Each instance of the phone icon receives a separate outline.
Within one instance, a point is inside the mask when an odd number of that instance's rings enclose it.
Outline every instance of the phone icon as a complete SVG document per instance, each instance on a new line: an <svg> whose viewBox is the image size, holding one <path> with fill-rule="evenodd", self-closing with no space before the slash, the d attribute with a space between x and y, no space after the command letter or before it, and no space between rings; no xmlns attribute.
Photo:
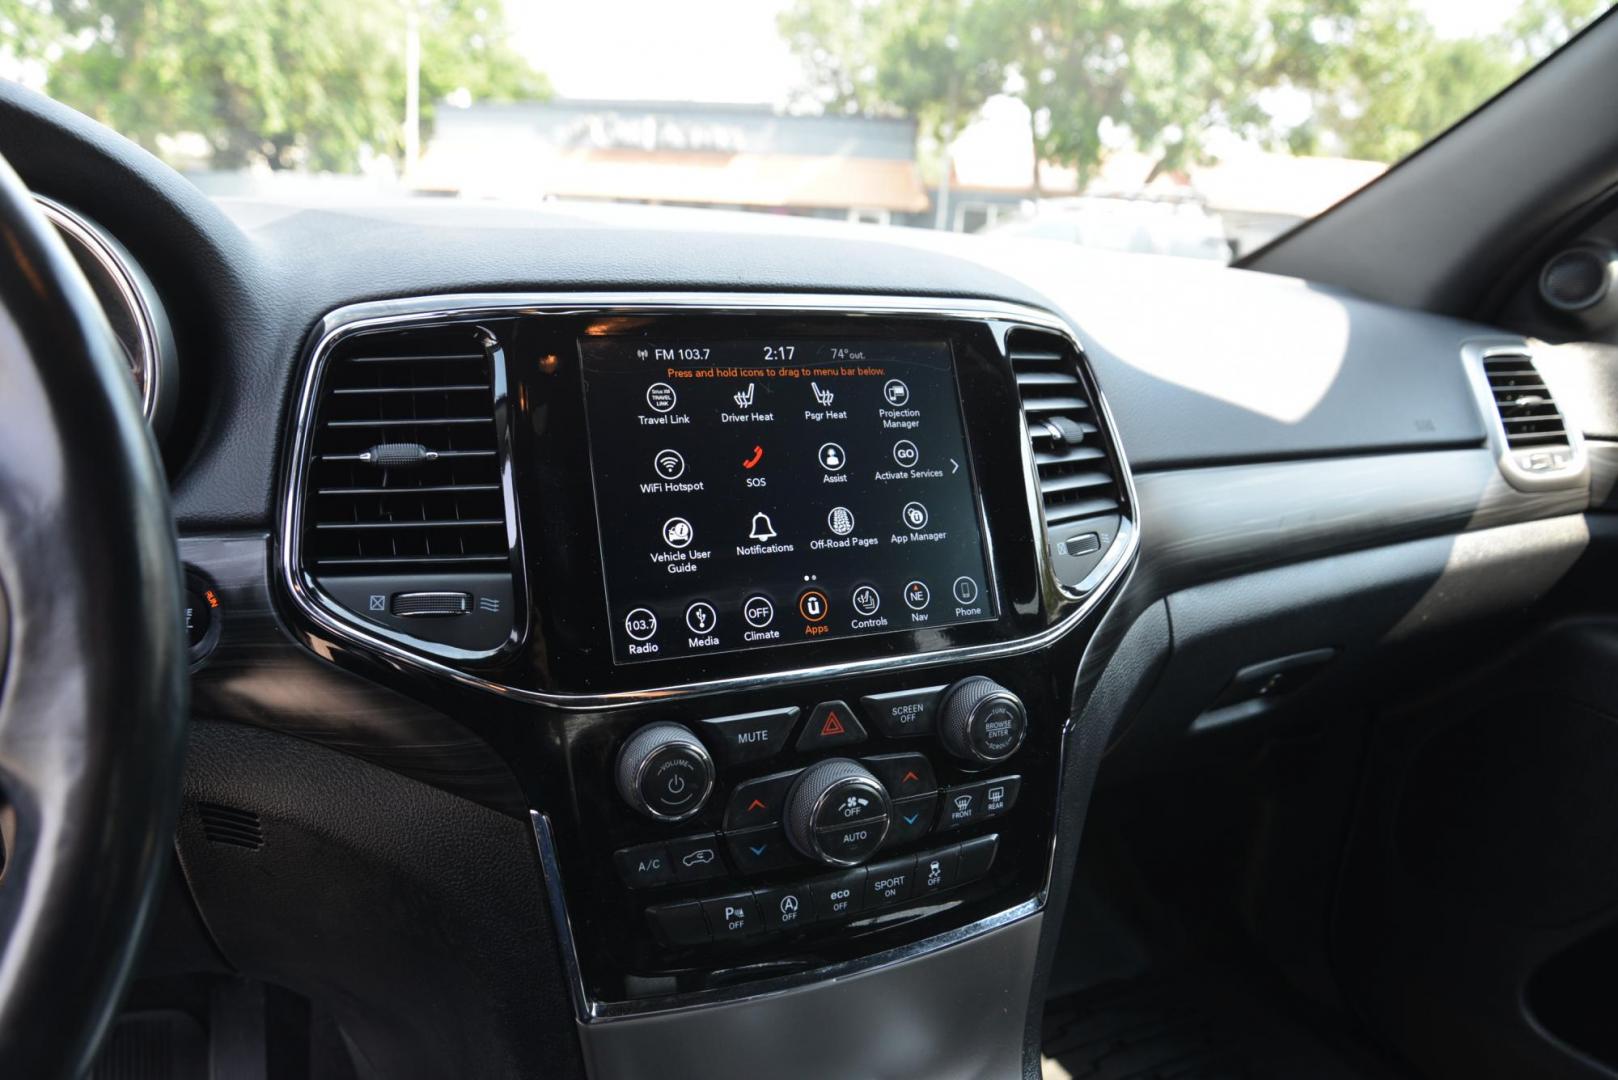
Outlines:
<svg viewBox="0 0 1618 1080"><path fill-rule="evenodd" d="M743 464L744 468L751 470L760 462L764 453L762 446L756 445L750 458L744 460Z"/></svg>

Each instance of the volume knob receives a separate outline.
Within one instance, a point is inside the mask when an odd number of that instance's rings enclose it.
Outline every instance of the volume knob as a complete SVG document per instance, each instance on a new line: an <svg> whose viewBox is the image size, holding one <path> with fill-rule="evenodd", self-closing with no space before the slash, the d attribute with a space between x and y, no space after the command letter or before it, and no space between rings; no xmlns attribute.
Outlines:
<svg viewBox="0 0 1618 1080"><path fill-rule="evenodd" d="M713 763L703 744L685 727L672 723L656 723L638 731L621 747L616 764L616 785L623 798L637 811L658 820L677 821L688 818L700 811L713 787L715 775Z"/></svg>
<svg viewBox="0 0 1618 1080"><path fill-rule="evenodd" d="M796 850L805 857L831 865L853 866L873 855L888 833L890 804L886 789L873 774L853 760L832 758L804 769L788 793L784 816L788 839Z"/></svg>
<svg viewBox="0 0 1618 1080"><path fill-rule="evenodd" d="M977 676L961 680L946 690L940 704L938 730L941 742L951 754L969 763L991 765L1006 760L1020 747L1026 734L1027 718L1023 704L1015 694L986 677Z"/></svg>

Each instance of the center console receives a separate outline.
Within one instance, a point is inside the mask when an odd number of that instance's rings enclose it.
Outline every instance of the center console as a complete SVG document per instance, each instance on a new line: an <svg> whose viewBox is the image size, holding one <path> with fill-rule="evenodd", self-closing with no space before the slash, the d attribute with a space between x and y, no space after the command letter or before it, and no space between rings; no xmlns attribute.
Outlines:
<svg viewBox="0 0 1618 1080"><path fill-rule="evenodd" d="M879 971L968 943L1038 913L1049 881L1064 735L1078 662L1136 547L1131 483L1095 384L1072 334L1047 313L990 302L818 296L595 296L459 296L367 305L330 316L311 352L293 444L278 558L291 614L316 649L373 663L437 697L504 752L525 787L581 1021L590 1024L739 1001Z"/></svg>

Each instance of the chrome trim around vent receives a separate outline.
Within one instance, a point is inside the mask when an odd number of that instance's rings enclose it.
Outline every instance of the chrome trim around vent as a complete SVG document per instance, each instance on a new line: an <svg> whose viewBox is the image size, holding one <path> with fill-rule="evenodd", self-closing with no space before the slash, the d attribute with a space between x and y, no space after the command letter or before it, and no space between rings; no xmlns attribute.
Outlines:
<svg viewBox="0 0 1618 1080"><path fill-rule="evenodd" d="M1039 633L992 644L945 648L905 656L796 667L766 675L726 678L589 695L509 686L467 672L392 639L389 633L350 616L322 594L301 567L301 514L313 420L325 368L336 345L350 335L366 331L530 315L617 315L765 313L961 319L1000 324L1001 336L1018 325L1063 335L1082 358L1084 350L1073 328L1053 313L1013 303L987 300L823 294L663 293L461 294L368 302L337 309L322 320L303 372L280 495L278 564L281 579L295 608L324 633L407 666L513 700L568 709L609 709L674 698L777 687L803 682L991 659L1044 649L1075 629L1106 598L1131 566L1139 544L1138 505L1126 459L1104 396L1097 389L1094 405L1116 463L1125 504L1125 525L1077 599L1057 585L1049 570L1050 558L1025 416L1018 408L1023 474L1033 535L1043 538L1035 553L1049 603L1077 602L1073 610ZM505 461L508 501L512 498L509 455ZM514 525L516 506L508 504Z"/></svg>
<svg viewBox="0 0 1618 1080"><path fill-rule="evenodd" d="M1565 464L1535 470L1522 463L1536 453L1548 453L1552 448L1542 451L1512 449L1502 415L1486 370L1485 361L1504 357L1526 357L1533 363L1537 372L1549 388L1544 367L1536 360L1534 343L1521 337L1475 338L1463 343L1461 353L1468 380L1483 416L1489 444L1502 474L1511 486L1523 491L1536 491L1576 486L1588 482L1588 458L1582 434L1565 414L1563 420L1569 457ZM1553 400L1556 390L1551 386Z"/></svg>

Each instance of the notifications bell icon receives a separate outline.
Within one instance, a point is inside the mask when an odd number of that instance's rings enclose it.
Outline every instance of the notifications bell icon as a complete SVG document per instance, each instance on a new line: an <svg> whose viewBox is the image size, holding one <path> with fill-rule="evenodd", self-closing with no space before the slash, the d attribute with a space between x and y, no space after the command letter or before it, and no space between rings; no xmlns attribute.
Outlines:
<svg viewBox="0 0 1618 1080"><path fill-rule="evenodd" d="M749 535L750 539L761 542L769 540L778 535L766 513L760 512L753 516L751 531Z"/></svg>

